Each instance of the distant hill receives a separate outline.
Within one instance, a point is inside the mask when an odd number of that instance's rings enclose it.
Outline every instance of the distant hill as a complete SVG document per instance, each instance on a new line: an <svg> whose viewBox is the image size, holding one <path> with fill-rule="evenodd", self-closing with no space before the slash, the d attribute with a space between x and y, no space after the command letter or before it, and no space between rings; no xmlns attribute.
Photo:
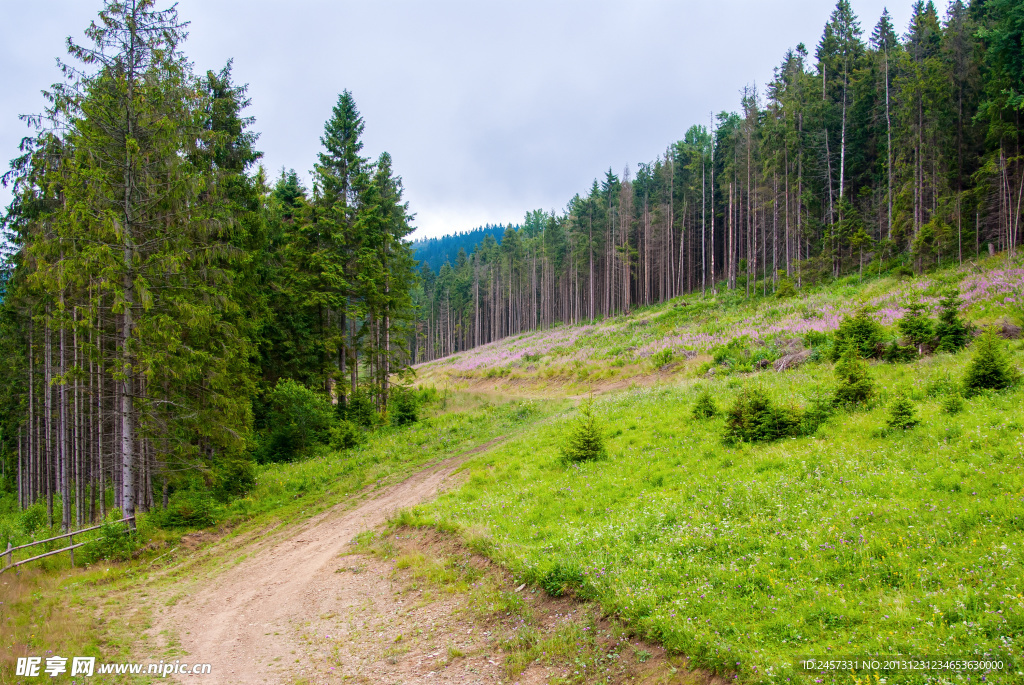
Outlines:
<svg viewBox="0 0 1024 685"><path fill-rule="evenodd" d="M446 261L454 264L460 249L464 249L467 255L490 234L499 244L507 226L493 225L487 225L463 232L413 242L414 258L429 265L433 271L437 272ZM519 226L513 226L514 230L519 230Z"/></svg>

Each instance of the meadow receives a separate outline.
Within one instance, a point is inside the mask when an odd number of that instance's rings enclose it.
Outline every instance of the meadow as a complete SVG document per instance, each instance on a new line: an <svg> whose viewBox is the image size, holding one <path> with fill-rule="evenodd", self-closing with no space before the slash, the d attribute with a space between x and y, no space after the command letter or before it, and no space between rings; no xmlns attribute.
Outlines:
<svg viewBox="0 0 1024 685"><path fill-rule="evenodd" d="M724 417L694 418L692 411L700 393L709 391L721 411L729 408L743 389L758 388L780 405L806 411L834 393L835 371L824 352L841 319L862 310L883 326L889 341L899 338L893 324L917 301L932 315L943 292L958 287L963 301L960 314L978 327L1019 318L1024 298L1024 269L1010 261L990 260L916 277L847 278L813 288L799 297L739 302L734 295L680 300L586 326L533 333L428 365L423 376L448 381L493 379L497 387L513 378L542 385L545 378L570 376L583 395L597 380L618 374L638 381L660 369L659 383L596 397L592 407L606 439L607 458L568 465L560 455L576 415L570 412L472 460L465 486L405 515L404 522L459 532L471 545L549 592L595 601L646 639L658 641L699 668L750 683L829 682L1024 682L1024 393L1019 382L1014 389L983 392L965 400L962 380L976 343L956 354L936 353L904 365L873 361L868 370L877 391L866 404L838 410L815 431L769 443L728 442ZM1002 671L809 673L800 669L800 660L896 655L1002 660ZM770 365L792 339L822 343L798 369L777 373ZM898 394L909 398L919 424L904 431L888 426L889 407ZM1000 341L1013 366L1024 369L1024 342Z"/></svg>
<svg viewBox="0 0 1024 685"><path fill-rule="evenodd" d="M835 330L843 318L865 308L872 318L888 328L905 313L907 304L920 301L933 314L943 293L952 288L959 289L967 318L981 326L1024 312L1024 266L1001 256L939 270L914 278L891 271L872 276L849 275L824 285L807 286L796 296L777 298L759 282L752 297L720 287L717 293L695 293L587 324L531 331L415 367L420 381L440 387L459 387L486 382L554 389L556 394L566 391L566 381L584 392L591 383L644 377L669 365L681 366L737 339L777 357L785 341L811 332L824 333Z"/></svg>
<svg viewBox="0 0 1024 685"><path fill-rule="evenodd" d="M547 592L595 600L642 635L690 658L691 664L747 682L830 682L823 676L802 674L794 664L801 657L831 658L893 654L1002 659L1008 670L987 673L987 682L1021 682L1024 665L1024 392L988 393L968 400L959 414L942 414L941 402L955 387L965 353L936 356L911 365L876 364L870 370L882 391L865 408L835 415L812 435L766 444L722 444L723 418L693 419L690 412L702 385L724 406L747 384L757 384L771 395L806 404L831 381L831 363L811 364L798 371L696 381L668 387L638 389L594 401L594 412L605 427L609 456L604 460L566 466L558 456L567 421L540 426L472 461L466 486L410 514L408 521L462 532L472 544ZM898 389L915 402L921 425L906 431L886 427L886 405ZM969 682L967 678L928 673L933 678L901 676L893 682Z"/></svg>

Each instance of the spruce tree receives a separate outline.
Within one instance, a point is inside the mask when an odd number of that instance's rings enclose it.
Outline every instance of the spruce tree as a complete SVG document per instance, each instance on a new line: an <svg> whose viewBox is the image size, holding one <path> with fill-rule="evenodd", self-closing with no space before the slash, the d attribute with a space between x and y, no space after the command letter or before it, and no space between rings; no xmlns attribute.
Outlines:
<svg viewBox="0 0 1024 685"><path fill-rule="evenodd" d="M895 397L889 406L887 421L888 426L895 429L905 430L913 427L919 423L916 417L914 406L909 398L903 393L899 392Z"/></svg>
<svg viewBox="0 0 1024 685"><path fill-rule="evenodd" d="M963 381L965 392L969 395L985 389L1000 390L1009 387L1015 382L1017 374L1006 357L993 330L989 329L977 340L974 353L968 365Z"/></svg>
<svg viewBox="0 0 1024 685"><path fill-rule="evenodd" d="M564 462L575 463L600 459L607 456L603 433L596 418L593 413L592 401L588 400L580 404L578 415L571 427L565 443L561 449L562 458Z"/></svg>
<svg viewBox="0 0 1024 685"><path fill-rule="evenodd" d="M865 403L874 394L874 387L873 382L869 375L867 365L860 357L854 345L848 345L835 367L837 382L835 393L835 403L846 406Z"/></svg>
<svg viewBox="0 0 1024 685"><path fill-rule="evenodd" d="M938 350L953 353L957 352L965 347L970 339L973 328L967 322L960 318L960 308L962 304L958 290L954 289L947 292L940 301L940 308L939 321L935 328L935 334L939 341Z"/></svg>

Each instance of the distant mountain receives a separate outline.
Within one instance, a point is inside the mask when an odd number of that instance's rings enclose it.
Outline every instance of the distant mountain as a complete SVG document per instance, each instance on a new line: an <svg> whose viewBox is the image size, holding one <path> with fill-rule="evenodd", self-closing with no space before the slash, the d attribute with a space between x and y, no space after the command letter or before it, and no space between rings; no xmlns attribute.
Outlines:
<svg viewBox="0 0 1024 685"><path fill-rule="evenodd" d="M492 225L488 224L468 231L413 242L414 258L429 265L432 271L437 272L446 261L454 265L460 249L464 249L467 255L489 235L494 237L496 241L500 243L506 227L501 225ZM515 230L519 230L519 226L514 226Z"/></svg>

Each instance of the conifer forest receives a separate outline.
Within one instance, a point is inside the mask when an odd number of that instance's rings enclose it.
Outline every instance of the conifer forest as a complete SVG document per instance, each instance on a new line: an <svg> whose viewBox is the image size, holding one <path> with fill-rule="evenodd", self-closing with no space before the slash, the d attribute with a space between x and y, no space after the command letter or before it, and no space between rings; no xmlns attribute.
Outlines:
<svg viewBox="0 0 1024 685"><path fill-rule="evenodd" d="M195 69L184 53L185 24L174 9L161 10L148 0L108 1L82 41L69 39L60 82L52 86L3 179L15 197L3 216L7 253L2 272L0 433L4 487L22 507L44 501L50 519L69 529L102 518L112 506L126 513L159 507L184 482L229 490L252 476L275 392L311 392L342 416L353 407L386 417L415 365L527 331L603 319L676 297L730 291L749 297L805 287L902 259L916 274L978 255L1019 250L1024 192L1024 6L1015 0L952 1L942 12L932 1L915 1L909 27L894 26L887 12L875 20L857 18L848 0L839 0L819 38L784 53L769 83L744 88L736 109L693 124L656 159L632 169L608 169L558 211L532 210L497 241L491 230L436 268L416 262L410 240L414 220L390 156L362 157L363 121L352 92L341 92L325 124L308 188L295 171L264 172L245 85L234 82L231 63L205 71Z"/></svg>

